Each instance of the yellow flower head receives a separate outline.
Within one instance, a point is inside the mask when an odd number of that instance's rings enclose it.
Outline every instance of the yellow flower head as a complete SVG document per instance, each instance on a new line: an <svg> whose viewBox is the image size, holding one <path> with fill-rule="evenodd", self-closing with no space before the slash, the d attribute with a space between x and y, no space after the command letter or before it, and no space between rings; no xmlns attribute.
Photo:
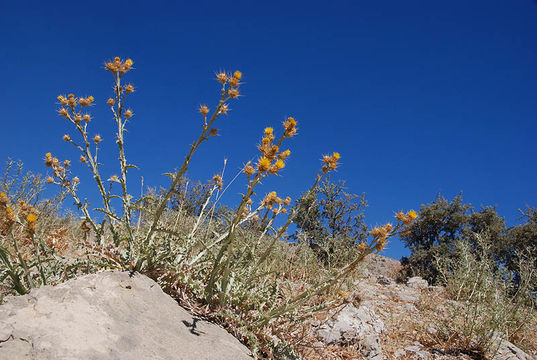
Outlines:
<svg viewBox="0 0 537 360"><path fill-rule="evenodd" d="M278 159L275 164L278 169L283 169L285 167L285 163L280 159Z"/></svg>
<svg viewBox="0 0 537 360"><path fill-rule="evenodd" d="M127 66L132 66L133 64L133 60L131 59L127 59L125 62L125 64L129 65Z"/></svg>
<svg viewBox="0 0 537 360"><path fill-rule="evenodd" d="M233 77L237 79L238 80L240 80L242 77L242 73L239 71L235 71L233 75Z"/></svg>
<svg viewBox="0 0 537 360"><path fill-rule="evenodd" d="M267 135L269 135L273 134L273 129L272 127L268 127L264 129L264 133Z"/></svg>
<svg viewBox="0 0 537 360"><path fill-rule="evenodd" d="M337 160L339 160L341 156L340 155L338 152L334 152L333 154L333 158Z"/></svg>
<svg viewBox="0 0 537 360"><path fill-rule="evenodd" d="M259 159L258 164L258 169L260 172L264 172L268 170L271 164L271 162L268 158L264 157L263 157Z"/></svg>
<svg viewBox="0 0 537 360"><path fill-rule="evenodd" d="M31 215L30 213L27 217L27 221L30 223L32 223L36 221L37 220L37 216L36 215L31 213Z"/></svg>
<svg viewBox="0 0 537 360"><path fill-rule="evenodd" d="M417 212L413 210L412 210L408 212L408 216L412 219L413 219L413 220L417 218L418 216Z"/></svg>
<svg viewBox="0 0 537 360"><path fill-rule="evenodd" d="M94 97L93 96L89 96L88 98L89 102L93 102L94 101Z"/></svg>

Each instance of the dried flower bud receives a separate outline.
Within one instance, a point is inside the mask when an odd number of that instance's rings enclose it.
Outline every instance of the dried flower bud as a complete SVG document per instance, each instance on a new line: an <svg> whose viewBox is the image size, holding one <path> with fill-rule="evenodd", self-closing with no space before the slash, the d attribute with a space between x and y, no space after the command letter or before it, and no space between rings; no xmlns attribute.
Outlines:
<svg viewBox="0 0 537 360"><path fill-rule="evenodd" d="M69 117L68 112L66 108L61 108L59 111L59 115L64 117L67 118Z"/></svg>
<svg viewBox="0 0 537 360"><path fill-rule="evenodd" d="M125 87L125 91L128 93L130 93L134 92L134 86L131 84L127 84Z"/></svg>
<svg viewBox="0 0 537 360"><path fill-rule="evenodd" d="M253 175L255 172L255 170L253 166L252 166L248 163L244 168L243 170L245 174L249 177Z"/></svg>
<svg viewBox="0 0 537 360"><path fill-rule="evenodd" d="M239 85L239 80L233 77L229 79L229 84L231 87L235 87Z"/></svg>
<svg viewBox="0 0 537 360"><path fill-rule="evenodd" d="M219 83L225 84L227 82L228 78L228 77L224 72L220 72L222 73L217 74L217 78L218 82L221 82Z"/></svg>
<svg viewBox="0 0 537 360"><path fill-rule="evenodd" d="M201 105L199 109L200 113L205 116L209 113L209 108L205 105Z"/></svg>
<svg viewBox="0 0 537 360"><path fill-rule="evenodd" d="M217 135L218 130L215 128L211 128L209 132L209 136L213 136Z"/></svg>
<svg viewBox="0 0 537 360"><path fill-rule="evenodd" d="M218 175L214 175L212 179L218 187L219 190L222 190L223 185L223 181L221 176L217 174Z"/></svg>
<svg viewBox="0 0 537 360"><path fill-rule="evenodd" d="M284 203L285 206L287 206L291 203L291 199L290 197L286 197L286 198L283 203Z"/></svg>
<svg viewBox="0 0 537 360"><path fill-rule="evenodd" d="M46 181L48 184L52 184L54 181L53 177L49 177L51 176L47 177Z"/></svg>
<svg viewBox="0 0 537 360"><path fill-rule="evenodd" d="M115 104L115 100L113 98L109 98L107 101L107 105L112 106Z"/></svg>
<svg viewBox="0 0 537 360"><path fill-rule="evenodd" d="M69 135L68 134L64 134L66 135L63 135L63 139L65 142L69 142L71 139Z"/></svg>
<svg viewBox="0 0 537 360"><path fill-rule="evenodd" d="M228 93L231 98L237 98L239 95L239 91L237 89L233 88L231 89L229 89Z"/></svg>
<svg viewBox="0 0 537 360"><path fill-rule="evenodd" d="M85 114L82 118L82 120L86 122L90 122L91 120L91 116L89 114Z"/></svg>
<svg viewBox="0 0 537 360"><path fill-rule="evenodd" d="M69 167L71 163L70 160L64 160L63 164L65 168L66 167Z"/></svg>
<svg viewBox="0 0 537 360"><path fill-rule="evenodd" d="M132 117L133 114L131 110L129 109L127 110L126 110L124 114L127 119Z"/></svg>
<svg viewBox="0 0 537 360"><path fill-rule="evenodd" d="M76 116L75 114L74 122L77 124L81 124L79 123L83 120L82 119L81 115L77 114Z"/></svg>
<svg viewBox="0 0 537 360"><path fill-rule="evenodd" d="M102 140L101 136L99 135L95 135L95 138L94 136L93 140L95 143L96 144L100 143Z"/></svg>
<svg viewBox="0 0 537 360"><path fill-rule="evenodd" d="M79 178L75 176L72 180L72 183L76 185L77 184L81 181L80 180Z"/></svg>
<svg viewBox="0 0 537 360"><path fill-rule="evenodd" d="M80 162L82 163L86 163L87 160L85 156L81 155L79 159Z"/></svg>

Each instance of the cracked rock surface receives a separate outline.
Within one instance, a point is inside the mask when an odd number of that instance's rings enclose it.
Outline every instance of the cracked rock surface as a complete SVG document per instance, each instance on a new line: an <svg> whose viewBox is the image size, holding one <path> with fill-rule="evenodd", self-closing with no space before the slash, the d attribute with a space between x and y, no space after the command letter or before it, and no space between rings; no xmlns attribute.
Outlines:
<svg viewBox="0 0 537 360"><path fill-rule="evenodd" d="M0 359L12 360L33 359L45 360L52 359L70 360L79 359L92 360L133 359L252 359L249 350L230 334L217 325L195 318L183 309L152 280L140 274L129 277L128 272L102 272L81 277L53 287L47 286L33 290L29 295L5 298L5 304L0 306Z"/></svg>

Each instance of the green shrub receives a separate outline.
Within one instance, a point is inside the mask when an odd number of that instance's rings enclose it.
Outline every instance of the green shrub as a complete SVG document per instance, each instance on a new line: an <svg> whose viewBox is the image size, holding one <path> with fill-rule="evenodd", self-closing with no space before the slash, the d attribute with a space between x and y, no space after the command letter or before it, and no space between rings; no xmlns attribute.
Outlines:
<svg viewBox="0 0 537 360"><path fill-rule="evenodd" d="M534 268L526 263L519 263L516 282L513 273L501 265L495 260L488 233L474 233L470 235L473 239L472 243L466 240L455 240L452 257L439 256L435 257L435 263L441 282L445 284L448 293L455 302L447 306L448 314L445 318L440 317L440 336L451 348L476 351L493 356L501 339L507 339L525 349L527 336L533 336L531 327L536 303L535 285L537 278Z"/></svg>

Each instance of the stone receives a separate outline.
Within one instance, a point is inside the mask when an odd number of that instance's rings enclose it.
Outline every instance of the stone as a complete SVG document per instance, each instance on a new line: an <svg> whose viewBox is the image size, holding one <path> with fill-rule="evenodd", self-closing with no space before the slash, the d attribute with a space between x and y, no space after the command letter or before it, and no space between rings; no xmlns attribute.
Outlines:
<svg viewBox="0 0 537 360"><path fill-rule="evenodd" d="M250 351L235 338L220 327L191 315L169 296L164 293L157 283L145 276L137 274L131 277L128 272L103 272L80 277L53 287L47 286L33 290L27 295L14 297L8 296L0 307L0 359L21 360L64 360L83 359L87 360L184 359L252 359Z"/></svg>
<svg viewBox="0 0 537 360"><path fill-rule="evenodd" d="M332 318L326 321L317 331L317 335L327 344L343 344L356 343L365 359L376 360L382 360L382 350L379 336L385 329L384 324L373 310L365 306L361 306L357 308L351 304L344 307L341 311L332 313Z"/></svg>
<svg viewBox="0 0 537 360"><path fill-rule="evenodd" d="M492 358L492 360L535 360L535 358L527 354L522 350L510 342L505 340L498 340L492 349L498 349Z"/></svg>
<svg viewBox="0 0 537 360"><path fill-rule="evenodd" d="M377 275L377 283L381 284L382 285L390 285L391 283L391 279L383 275L379 275L378 277Z"/></svg>
<svg viewBox="0 0 537 360"><path fill-rule="evenodd" d="M427 289L429 286L428 281L418 276L415 277L409 278L407 281L407 286L411 288L418 289Z"/></svg>

